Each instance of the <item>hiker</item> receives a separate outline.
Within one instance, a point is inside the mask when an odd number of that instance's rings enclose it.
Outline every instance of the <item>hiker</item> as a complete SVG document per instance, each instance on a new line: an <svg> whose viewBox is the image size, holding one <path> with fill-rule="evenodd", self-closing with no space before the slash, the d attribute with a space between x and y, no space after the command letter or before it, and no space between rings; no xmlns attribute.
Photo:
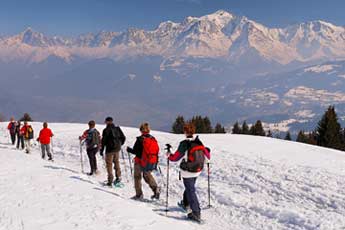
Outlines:
<svg viewBox="0 0 345 230"><path fill-rule="evenodd" d="M24 139L23 135L20 130L21 130L21 122L19 121L16 122L16 127L15 131L17 139L17 144L16 148L19 149L20 146L22 150L23 148L24 150Z"/></svg>
<svg viewBox="0 0 345 230"><path fill-rule="evenodd" d="M121 172L119 158L119 154L122 146L125 142L126 138L122 131L120 127L113 124L113 117L108 117L105 119L106 127L103 131L102 136L102 147L99 154L103 157L103 153L105 149L105 158L108 177L108 181L106 185L108 186L112 186L114 180L113 169L113 164L114 162L114 167L116 179L115 180L114 185L120 184L121 180Z"/></svg>
<svg viewBox="0 0 345 230"><path fill-rule="evenodd" d="M25 152L28 154L30 153L31 149L31 141L34 137L33 129L31 125L29 125L27 121L24 121L24 125L21 129L20 132L22 136L23 134L25 148Z"/></svg>
<svg viewBox="0 0 345 230"><path fill-rule="evenodd" d="M195 184L198 177L203 169L205 160L205 156L210 160L210 152L205 148L203 144L200 140L198 136L194 138L195 130L195 126L191 123L189 123L184 126L184 133L187 138L180 143L178 149L175 153L169 156L169 160L174 162L178 161L183 158L180 164L180 172L183 179L185 190L183 195L183 199L180 203L180 206L186 210L191 210L187 217L191 220L199 222L201 221L201 212L199 203L198 198L196 194Z"/></svg>
<svg viewBox="0 0 345 230"><path fill-rule="evenodd" d="M15 117L11 117L10 121L7 128L10 134L11 140L12 145L15 145L16 137L16 132L15 134L16 126L16 122L14 118Z"/></svg>
<svg viewBox="0 0 345 230"><path fill-rule="evenodd" d="M158 157L159 152L159 148L158 144L156 140L150 133L150 127L148 123L143 123L140 127L141 136L137 137L133 148L127 147L127 152L131 153L135 155L134 162L134 179L136 195L132 199L138 200L143 199L142 183L141 182L143 177L145 182L147 183L153 192L151 199L159 199L160 195L160 187L158 187L156 181L152 175L152 171L157 169ZM152 154L149 157L148 154Z"/></svg>
<svg viewBox="0 0 345 230"><path fill-rule="evenodd" d="M48 124L49 123L45 122L43 124L43 129L40 131L39 136L37 139L38 143L39 141L41 145L42 157L42 159L45 159L46 152L47 152L48 160L51 161L53 160L50 146L51 142L51 138L53 137L53 133L52 133L51 129L48 128Z"/></svg>
<svg viewBox="0 0 345 230"><path fill-rule="evenodd" d="M90 173L87 174L90 176L98 173L97 166L97 160L96 155L100 148L101 143L100 134L96 128L95 127L96 123L92 120L88 122L89 129L87 129L79 139L81 141L85 140L87 153L89 159L90 167Z"/></svg>

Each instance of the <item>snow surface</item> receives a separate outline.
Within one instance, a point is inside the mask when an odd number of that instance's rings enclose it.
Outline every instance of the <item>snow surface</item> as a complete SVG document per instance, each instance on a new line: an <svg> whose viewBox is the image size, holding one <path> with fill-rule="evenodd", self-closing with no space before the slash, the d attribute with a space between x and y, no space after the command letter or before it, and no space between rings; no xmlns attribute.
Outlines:
<svg viewBox="0 0 345 230"><path fill-rule="evenodd" d="M0 160L2 164L0 168L0 229L54 229L208 229L345 229L345 154L338 151L270 138L238 135L201 135L201 139L212 149L211 176L212 196L212 208L207 210L207 178L204 172L197 181L197 188L202 208L202 217L207 223L200 225L184 221L184 213L179 212L176 203L181 197L183 186L178 179L178 164L172 164L170 186L170 212L165 216L163 204L165 200L165 189L163 188L162 202L155 204L137 202L129 199L134 193L132 181L124 175L125 189L108 189L99 185L106 179L104 165L99 157L100 175L92 177L80 173L79 143L77 137L86 129L86 125L76 124L50 124L54 132L54 149L55 163L40 160L38 145L30 155L14 149L9 145L5 130L6 123L0 123ZM165 143L171 143L175 148L183 136L153 131L163 149ZM123 128L124 132L128 138L126 145L132 145L138 132L136 128ZM165 156L161 154L161 167L165 178L166 167ZM152 194L144 183L144 191L146 198ZM42 124L34 122L36 134ZM162 177L156 173L157 181L162 183ZM88 165L85 159L84 165L88 171Z"/></svg>

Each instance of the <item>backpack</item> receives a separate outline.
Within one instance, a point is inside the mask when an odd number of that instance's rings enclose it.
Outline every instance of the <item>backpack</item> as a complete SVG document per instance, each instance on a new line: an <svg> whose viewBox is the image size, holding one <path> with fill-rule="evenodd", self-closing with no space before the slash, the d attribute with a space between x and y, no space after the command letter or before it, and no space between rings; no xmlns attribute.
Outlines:
<svg viewBox="0 0 345 230"><path fill-rule="evenodd" d="M26 129L25 138L30 140L34 138L34 132L32 127L30 126L29 125Z"/></svg>
<svg viewBox="0 0 345 230"><path fill-rule="evenodd" d="M88 148L98 148L100 145L100 140L99 135L100 135L98 131L95 129L93 130L92 130L88 132L87 143Z"/></svg>
<svg viewBox="0 0 345 230"><path fill-rule="evenodd" d="M9 127L10 132L12 135L15 134L16 128L16 126L14 122L11 122L10 125L10 129Z"/></svg>
<svg viewBox="0 0 345 230"><path fill-rule="evenodd" d="M121 150L121 146L125 143L125 139L126 139L120 127L116 126L112 128L111 129L111 135L112 133L111 141L111 145L114 149L115 152L117 152Z"/></svg>
<svg viewBox="0 0 345 230"><path fill-rule="evenodd" d="M143 172L155 170L157 169L159 150L160 150L159 147L157 140L152 136L148 136L150 137L144 137L143 142L143 150L141 160L141 165Z"/></svg>
<svg viewBox="0 0 345 230"><path fill-rule="evenodd" d="M190 143L190 147L188 151L188 158L186 168L187 166L187 171L195 173L197 172L201 172L203 170L205 161L205 148L204 146L198 138L194 141L191 141Z"/></svg>

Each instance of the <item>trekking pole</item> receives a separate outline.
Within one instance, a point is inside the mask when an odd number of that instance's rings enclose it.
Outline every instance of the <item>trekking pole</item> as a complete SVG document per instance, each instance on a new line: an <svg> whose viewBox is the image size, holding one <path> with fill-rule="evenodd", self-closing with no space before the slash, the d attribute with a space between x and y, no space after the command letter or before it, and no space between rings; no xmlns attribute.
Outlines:
<svg viewBox="0 0 345 230"><path fill-rule="evenodd" d="M52 154L54 154L54 150L53 145L54 147L53 142L53 137L51 137L51 150Z"/></svg>
<svg viewBox="0 0 345 230"><path fill-rule="evenodd" d="M166 144L166 148L165 151L166 149L168 154L167 161L167 175L166 192L166 210L165 208L166 216L167 214L169 210L168 211L169 201L169 172L170 162L169 157L171 153L171 148L173 147L169 144Z"/></svg>
<svg viewBox="0 0 345 230"><path fill-rule="evenodd" d="M211 194L210 181L210 164L211 163L207 162L208 174L208 208L209 208L213 207L211 205L211 200L210 196Z"/></svg>
<svg viewBox="0 0 345 230"><path fill-rule="evenodd" d="M121 147L121 152L124 165L125 175L126 173L127 182L129 182L129 180L127 170L126 163L123 150Z"/></svg>
<svg viewBox="0 0 345 230"><path fill-rule="evenodd" d="M128 154L128 158L130 167L131 177L133 177L133 173L132 162L131 157L129 152L127 152Z"/></svg>
<svg viewBox="0 0 345 230"><path fill-rule="evenodd" d="M160 166L158 166L158 170L161 177L161 180L164 187L166 187L165 178L164 180L164 175L163 174Z"/></svg>
<svg viewBox="0 0 345 230"><path fill-rule="evenodd" d="M84 172L83 159L83 155L82 152L82 150L83 152L82 147L84 143L81 139L80 142L80 156L81 170L83 174Z"/></svg>

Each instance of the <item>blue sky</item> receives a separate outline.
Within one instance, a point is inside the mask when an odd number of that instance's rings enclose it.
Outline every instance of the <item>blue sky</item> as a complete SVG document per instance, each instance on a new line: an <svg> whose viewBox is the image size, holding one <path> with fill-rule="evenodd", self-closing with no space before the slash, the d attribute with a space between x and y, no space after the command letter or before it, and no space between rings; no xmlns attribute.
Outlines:
<svg viewBox="0 0 345 230"><path fill-rule="evenodd" d="M56 34L65 35L75 35L87 32L96 32L102 30L122 31L129 27L134 27L147 29L151 29L157 26L160 22L165 20L180 21L187 16L199 16L213 12L219 9L223 9L239 15L244 15L268 26L275 26L280 27L299 22L311 20L320 19L331 22L338 25L345 25L345 0L250 0L0 0L0 34L14 34L19 32L30 26L36 30L52 35Z"/></svg>

